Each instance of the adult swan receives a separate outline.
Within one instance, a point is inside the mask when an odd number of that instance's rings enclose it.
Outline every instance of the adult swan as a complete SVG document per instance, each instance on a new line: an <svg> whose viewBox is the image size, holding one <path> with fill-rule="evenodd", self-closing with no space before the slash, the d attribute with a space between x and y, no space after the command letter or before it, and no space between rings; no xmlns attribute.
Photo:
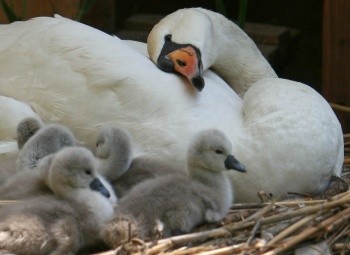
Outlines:
<svg viewBox="0 0 350 255"><path fill-rule="evenodd" d="M310 88L298 84L286 85L289 95L281 88L274 88L273 98L269 93L270 89L256 89L250 88L243 102L235 92L213 72L207 70L201 74L206 85L202 92L198 92L185 80L177 76L163 72L146 57L122 41L85 25L60 17L50 18L43 17L26 21L0 26L0 120L0 149L4 153L9 153L15 150L15 129L19 121L28 116L34 116L45 122L58 122L71 128L79 140L91 145L94 141L96 130L99 126L113 122L126 129L132 134L136 146L145 154L166 160L178 167L186 169L186 151L191 140L201 129L218 128L228 136L233 146L233 152L249 171L245 176L232 174L237 201L256 201L256 192L262 190L272 193L276 196L285 196L287 191L315 193L325 188L331 175L339 175L343 159L342 134L339 122L325 100Z"/></svg>
<svg viewBox="0 0 350 255"><path fill-rule="evenodd" d="M240 176L233 180L235 189L244 200L251 200L257 190L271 191L281 195L286 191L299 190L305 192L313 192L322 190L328 181L330 175L340 175L344 156L342 132L340 125L331 108L321 95L308 86L297 82L278 78L276 74L251 39L235 24L220 14L201 8L179 10L165 17L153 28L148 38L148 52L151 59L162 70L169 72L177 72L185 76L188 80L197 90L205 92L206 88L202 76L203 71L212 68L244 99L240 119L234 119L229 117L231 121L241 122L229 133L235 148L234 152L247 166L248 174Z"/></svg>

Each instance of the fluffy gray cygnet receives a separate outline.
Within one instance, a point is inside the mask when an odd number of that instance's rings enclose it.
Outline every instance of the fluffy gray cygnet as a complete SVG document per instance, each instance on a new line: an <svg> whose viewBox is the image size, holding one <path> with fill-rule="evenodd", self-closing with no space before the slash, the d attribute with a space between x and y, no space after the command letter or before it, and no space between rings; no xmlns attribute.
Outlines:
<svg viewBox="0 0 350 255"><path fill-rule="evenodd" d="M53 193L52 195L39 196L10 205L4 206L0 208L0 250L4 250L18 255L75 254L82 246L91 245L98 241L98 235L100 230L106 222L113 214L113 206L108 198L110 194L104 186L98 176L96 169L96 162L94 157L90 151L84 148L74 147L65 148L53 155L53 158L46 178L49 187Z"/></svg>
<svg viewBox="0 0 350 255"><path fill-rule="evenodd" d="M46 183L45 179L49 168L53 158L55 154L50 154L41 159L38 164L35 168L31 170L19 171L9 178L0 188L0 200L18 200L27 199L34 196L49 194L52 194L52 192Z"/></svg>
<svg viewBox="0 0 350 255"><path fill-rule="evenodd" d="M21 171L25 169L32 169L36 167L40 159L49 154L54 153L66 146L71 146L75 145L75 139L72 133L69 129L64 126L57 124L51 124L44 127L39 130L32 136L28 140L23 146L18 155L16 162L17 171Z"/></svg>
<svg viewBox="0 0 350 255"><path fill-rule="evenodd" d="M118 198L122 197L133 187L137 184L151 178L154 178L162 175L178 173L181 171L159 160L151 158L143 157L142 156L132 159L132 137L124 130L114 126L103 126L99 131L96 140L96 148L95 155L99 162L98 168L101 174L107 178L112 184L115 192Z"/></svg>
<svg viewBox="0 0 350 255"><path fill-rule="evenodd" d="M11 200L26 199L33 196L43 195L52 193L45 180L55 152L56 152L67 146L72 146L75 142L75 138L70 130L63 126L55 124L56 125L48 125L42 128L25 143L22 150L20 150L17 161L17 163L20 162L20 168L25 171L18 171L0 187L0 199L7 199ZM101 180L111 194L110 201L115 204L117 199L110 184L102 177ZM36 166L32 169L31 164L34 162ZM29 119L28 122L33 121Z"/></svg>
<svg viewBox="0 0 350 255"><path fill-rule="evenodd" d="M200 132L193 142L188 151L188 166L189 176L183 174L162 176L142 182L136 186L124 197L120 200L113 218L102 231L102 236L105 242L113 248L133 236L137 236L144 239L151 238L156 234L160 225L163 237L189 232L196 226L204 222L218 222L225 216L233 202L233 193L231 185L226 173L226 169L234 169L245 173L245 168L231 154L231 144L221 131L212 129Z"/></svg>
<svg viewBox="0 0 350 255"><path fill-rule="evenodd" d="M6 183L8 179L12 177L17 172L16 169L16 155L12 155L8 157L0 160L0 187Z"/></svg>
<svg viewBox="0 0 350 255"><path fill-rule="evenodd" d="M29 117L30 118L26 118L20 122L17 126L17 141L18 147L20 150L27 141L31 137L42 127L43 127L43 123L39 120L35 118Z"/></svg>
<svg viewBox="0 0 350 255"><path fill-rule="evenodd" d="M17 127L18 136L22 137L23 145L22 149L20 150L14 165L13 173L0 188L0 199L14 199L14 200L27 198L34 195L45 194L50 192L47 186L44 182L42 175L47 171L52 157L47 156L45 155L52 154L66 146L74 145L74 137L70 130L63 126L59 125L49 125L41 128L41 130L29 131L32 127L38 128L42 127L36 119L28 118L19 123L18 128ZM28 135L33 132L32 136Z"/></svg>
<svg viewBox="0 0 350 255"><path fill-rule="evenodd" d="M41 121L34 118L26 118L19 123L17 127L17 140L18 148L21 149L28 139L33 135L41 128L43 124ZM0 186L5 183L7 182L7 180L17 173L16 165L16 161L17 155L12 155L9 157L5 158L1 160L0 165Z"/></svg>

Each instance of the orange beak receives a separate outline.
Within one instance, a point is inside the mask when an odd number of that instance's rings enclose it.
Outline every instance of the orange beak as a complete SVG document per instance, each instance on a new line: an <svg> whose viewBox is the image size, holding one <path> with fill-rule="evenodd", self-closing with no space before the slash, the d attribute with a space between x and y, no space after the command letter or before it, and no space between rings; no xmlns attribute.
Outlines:
<svg viewBox="0 0 350 255"><path fill-rule="evenodd" d="M194 87L201 91L204 86L204 80L202 76L201 64L196 52L194 48L189 46L183 48L177 49L169 53L167 57L173 62L175 71L181 74L187 78Z"/></svg>

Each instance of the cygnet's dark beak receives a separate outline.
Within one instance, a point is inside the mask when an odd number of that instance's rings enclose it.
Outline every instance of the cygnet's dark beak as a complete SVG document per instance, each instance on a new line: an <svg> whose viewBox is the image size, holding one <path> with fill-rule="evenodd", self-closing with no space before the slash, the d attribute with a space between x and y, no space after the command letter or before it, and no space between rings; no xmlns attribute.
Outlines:
<svg viewBox="0 0 350 255"><path fill-rule="evenodd" d="M195 47L189 44L178 44L171 41L171 37L169 34L165 39L163 47L157 60L157 66L162 70L166 72L173 72L178 73L186 77L189 81L198 91L202 91L204 87L205 83L202 74L202 68L201 55L199 50Z"/></svg>
<svg viewBox="0 0 350 255"><path fill-rule="evenodd" d="M236 170L240 172L245 173L247 172L245 166L238 161L233 155L228 155L224 163L226 168L230 170Z"/></svg>
<svg viewBox="0 0 350 255"><path fill-rule="evenodd" d="M109 192L98 178L96 178L90 183L89 187L90 185L91 190L93 190L99 192L104 196L108 198L110 197L110 193Z"/></svg>

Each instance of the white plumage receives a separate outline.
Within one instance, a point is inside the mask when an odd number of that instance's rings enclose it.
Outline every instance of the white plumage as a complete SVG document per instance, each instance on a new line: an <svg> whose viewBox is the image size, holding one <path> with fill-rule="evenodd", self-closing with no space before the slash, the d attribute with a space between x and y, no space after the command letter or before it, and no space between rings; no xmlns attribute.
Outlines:
<svg viewBox="0 0 350 255"><path fill-rule="evenodd" d="M272 193L276 196L285 196L287 191L312 193L320 191L327 186L330 175L339 175L343 158L343 144L340 124L325 100L311 88L298 83L287 81L280 85L281 79L262 79L250 87L243 100L220 78L212 71L204 71L205 89L199 93L185 80L178 76L160 71L151 60L129 46L125 42L77 22L59 17L51 18L40 18L0 26L0 105L3 110L10 107L3 98L10 98L12 110L0 113L3 118L13 117L9 122L0 122L0 151L9 153L16 150L15 132L17 123L25 117L39 117L45 122L58 122L70 128L79 140L92 145L98 127L107 124L117 124L131 133L140 154L157 157L172 163L177 168L186 169L186 152L190 141L200 130L217 128L225 134L233 145L233 152L248 169L248 175L232 178L239 180L235 185L237 202L256 200L256 192L262 190ZM233 63L226 62L227 69L244 66L242 75L249 75L251 61L258 65L259 54L252 56L241 66L241 57ZM251 45L245 45L244 37L237 43L238 51L250 51ZM196 26L203 31L208 31L203 23ZM236 32L225 34L234 38ZM222 37L215 37L219 42Z"/></svg>

